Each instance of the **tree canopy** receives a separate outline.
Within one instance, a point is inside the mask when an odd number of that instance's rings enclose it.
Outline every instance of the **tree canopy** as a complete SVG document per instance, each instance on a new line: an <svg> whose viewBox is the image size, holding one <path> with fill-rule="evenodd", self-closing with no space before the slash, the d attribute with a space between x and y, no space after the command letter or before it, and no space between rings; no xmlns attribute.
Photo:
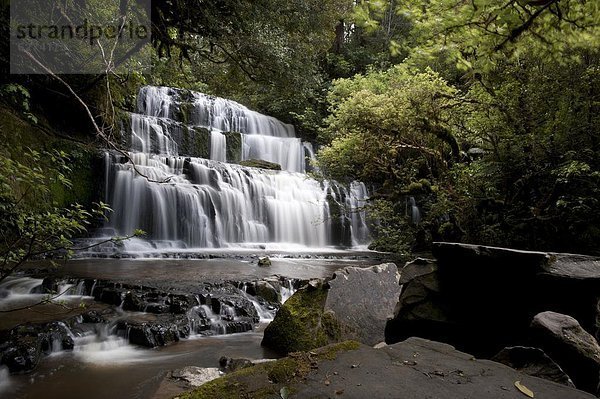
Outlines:
<svg viewBox="0 0 600 399"><path fill-rule="evenodd" d="M236 100L296 125L300 136L319 145L316 173L318 177L348 182L357 179L367 183L372 194L369 208L375 249L398 251L425 249L432 240L454 240L529 248L597 253L600 173L600 97L600 3L593 0L439 0L373 1L323 0L230 0L210 1L158 0L152 2L152 73L110 74L105 80L78 76L65 78L85 100L91 100L94 116L108 127L114 125L115 111L131 110L136 87L149 83L195 89ZM70 95L42 78L3 76L0 98L5 105L17 110L32 124L57 123L59 111L51 100L57 91ZM107 91L112 103L97 101L97 93ZM415 219L411 211L418 206L422 217ZM5 47L0 57L7 61Z"/></svg>

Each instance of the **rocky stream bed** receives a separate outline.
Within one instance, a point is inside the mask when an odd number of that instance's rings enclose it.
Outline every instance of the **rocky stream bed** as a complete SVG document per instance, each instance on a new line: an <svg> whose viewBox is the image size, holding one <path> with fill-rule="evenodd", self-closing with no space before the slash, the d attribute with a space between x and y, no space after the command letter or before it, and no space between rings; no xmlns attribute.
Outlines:
<svg viewBox="0 0 600 399"><path fill-rule="evenodd" d="M435 243L432 259L421 258L401 266L376 259L328 260L273 259L269 262L235 261L219 275L214 266L222 260L148 262L144 265L125 260L113 270L104 271L109 278L93 278L101 261L82 261L51 275L36 268L14 280L12 288L4 286L4 303L15 294L17 286L30 288L30 294L70 289L64 303L52 305L70 310L69 314L27 323L3 317L0 350L4 393L12 397L38 397L43 391L56 393L56 384L67 381L62 397L80 397L86 385L76 380L84 378L105 385L95 397L184 398L324 398L335 397L444 398L483 397L506 398L587 398L599 395L600 349L598 342L598 301L600 297L600 260L577 255L532 252L459 244ZM185 264L192 261L195 268L207 261L201 272ZM134 269L136 278L124 278ZM145 266L146 274L137 273Z"/></svg>

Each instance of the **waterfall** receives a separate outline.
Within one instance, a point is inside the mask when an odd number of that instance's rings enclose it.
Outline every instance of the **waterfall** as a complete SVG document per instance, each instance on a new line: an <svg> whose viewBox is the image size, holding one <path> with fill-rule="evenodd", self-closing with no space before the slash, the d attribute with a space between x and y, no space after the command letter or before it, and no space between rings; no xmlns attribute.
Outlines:
<svg viewBox="0 0 600 399"><path fill-rule="evenodd" d="M153 242L167 242L171 247L190 248L212 248L237 246L243 244L286 243L315 247L361 245L369 241L363 206L368 194L364 184L355 182L348 189L331 182L319 182L305 175L307 157L314 156L312 146L295 137L294 128L274 118L257 113L235 102L198 93L162 87L147 86L141 89L138 98L138 113L132 113L122 130L124 141L131 149L129 157L143 177L136 173L131 162L120 154L112 153L108 156L107 197L113 210L107 226L120 235L129 235L137 228L146 231ZM332 190L336 191L336 218L342 218L352 238L340 240L341 235L332 231L339 227L330 221L332 204L329 194ZM283 171L273 171L241 166L235 163L247 159L265 160L281 165Z"/></svg>
<svg viewBox="0 0 600 399"><path fill-rule="evenodd" d="M221 133L222 132L216 131L211 131L211 147L210 156L213 160L222 162L226 162L226 136Z"/></svg>
<svg viewBox="0 0 600 399"><path fill-rule="evenodd" d="M421 214L416 202L415 198L411 196L407 198L407 209L406 213L410 218L411 223L417 225L420 223L421 219Z"/></svg>

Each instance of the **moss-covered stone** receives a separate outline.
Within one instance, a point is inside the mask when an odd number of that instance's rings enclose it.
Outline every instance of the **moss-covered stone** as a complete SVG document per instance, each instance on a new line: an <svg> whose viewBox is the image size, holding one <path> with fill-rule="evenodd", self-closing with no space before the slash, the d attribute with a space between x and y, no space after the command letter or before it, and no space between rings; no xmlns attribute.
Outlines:
<svg viewBox="0 0 600 399"><path fill-rule="evenodd" d="M233 163L237 163L241 161L242 157L242 147L243 143L241 134L236 132L227 132L223 134L226 136L226 156L227 162Z"/></svg>
<svg viewBox="0 0 600 399"><path fill-rule="evenodd" d="M297 351L306 351L339 341L341 336L341 326L332 314L324 311L324 307L328 290L324 284L320 284L315 288L308 286L299 290L281 307L272 323L267 326L262 343L265 346L284 354Z"/></svg>
<svg viewBox="0 0 600 399"><path fill-rule="evenodd" d="M195 107L193 103L185 101L180 103L175 107L173 111L174 115L172 115L175 120L187 125L191 123L192 119L192 114Z"/></svg>
<svg viewBox="0 0 600 399"><path fill-rule="evenodd" d="M342 343L326 346L311 352L300 352L292 353L287 357L276 361L261 364L232 373L207 383L195 390L178 396L182 399L220 398L227 399L234 399L247 397L256 399L265 398L281 398L282 389L284 389L291 395L298 390L298 385L318 366L319 362L327 360L335 360L340 353L358 349L360 344L354 341L347 341Z"/></svg>
<svg viewBox="0 0 600 399"><path fill-rule="evenodd" d="M56 148L66 152L69 158L69 165L70 171L66 173L66 178L71 181L71 186L69 187L56 183L51 186L51 191L53 199L59 206L63 207L78 203L88 208L92 207L92 204L103 199L101 195L104 177L103 174L103 160L102 155L99 151L66 143L55 143Z"/></svg>
<svg viewBox="0 0 600 399"><path fill-rule="evenodd" d="M102 156L98 150L71 140L61 138L62 133L53 131L40 123L35 126L8 108L0 107L0 140L2 140L2 149L7 157L21 163L28 163L24 153L30 149L38 151L50 151L55 150L64 152L68 155L67 166L71 169L65 173L65 177L72 183L70 188L56 182L50 186L50 196L44 204L31 204L36 206L55 205L62 207L77 203L89 208L92 203L102 199L99 194L102 190L103 179ZM52 160L41 157L39 167L51 166Z"/></svg>
<svg viewBox="0 0 600 399"><path fill-rule="evenodd" d="M194 140L194 144L195 156L202 158L210 158L210 131L207 129L199 127L194 127L193 129L195 133L193 140Z"/></svg>
<svg viewBox="0 0 600 399"><path fill-rule="evenodd" d="M263 160L251 159L249 160L245 160L238 163L243 166L263 169L276 170L281 170L281 165L267 161Z"/></svg>

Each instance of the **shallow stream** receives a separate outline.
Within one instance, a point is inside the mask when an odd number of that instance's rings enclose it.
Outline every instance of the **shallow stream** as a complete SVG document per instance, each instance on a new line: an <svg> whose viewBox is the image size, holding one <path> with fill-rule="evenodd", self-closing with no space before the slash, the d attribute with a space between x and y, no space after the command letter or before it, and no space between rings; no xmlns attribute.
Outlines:
<svg viewBox="0 0 600 399"><path fill-rule="evenodd" d="M239 334L210 336L197 335L168 346L150 349L130 345L125 338L98 331L75 337L75 348L71 351L60 351L60 344L49 356L44 358L33 374L8 376L7 370L0 368L0 398L99 398L169 398L179 393L181 386L165 378L169 371L187 366L217 367L220 356L254 359L276 358L276 354L260 345L266 317L261 313L261 322L253 331ZM272 267L262 268L248 260L230 259L183 260L165 259L122 260L114 259L75 260L62 265L54 274L76 278L106 279L116 281L180 289L192 288L196 282L213 281L249 281L277 275L294 279L327 278L337 269L348 266L368 266L381 261L373 259L365 259L363 254L350 254L353 259L324 259L272 258ZM16 325L27 320L45 321L64 317L65 307L48 305L0 315L0 325ZM0 299L0 310L23 306L40 300L41 294L21 292L8 292L5 288L4 298ZM95 303L92 298L78 296L74 286L69 295L60 299L70 306L86 303L88 307L106 307L106 305ZM35 280L20 281L20 287L34 288ZM32 269L46 268L48 264L29 265Z"/></svg>

